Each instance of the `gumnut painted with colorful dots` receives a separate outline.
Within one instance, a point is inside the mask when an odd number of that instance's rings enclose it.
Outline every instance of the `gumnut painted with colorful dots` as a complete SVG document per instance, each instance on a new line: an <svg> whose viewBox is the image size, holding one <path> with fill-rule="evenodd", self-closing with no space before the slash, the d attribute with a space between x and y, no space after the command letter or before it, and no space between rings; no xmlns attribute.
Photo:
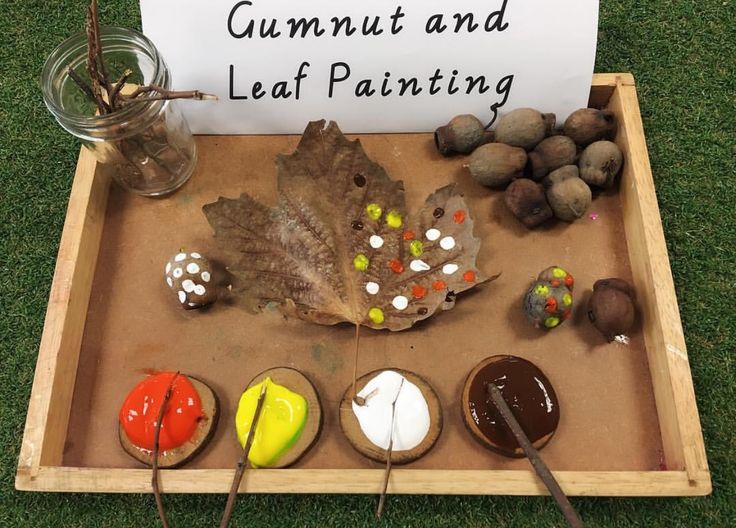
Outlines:
<svg viewBox="0 0 736 528"><path fill-rule="evenodd" d="M537 328L552 329L557 327L571 316L573 305L573 294L574 280L571 274L559 266L551 266L540 273L537 279L527 292L524 298L524 311L528 320Z"/></svg>
<svg viewBox="0 0 736 528"><path fill-rule="evenodd" d="M209 261L198 252L188 252L181 251L171 257L165 266L165 279L168 286L176 295L181 306L186 309L197 309L215 302L218 297L218 289L212 280L212 267Z"/></svg>

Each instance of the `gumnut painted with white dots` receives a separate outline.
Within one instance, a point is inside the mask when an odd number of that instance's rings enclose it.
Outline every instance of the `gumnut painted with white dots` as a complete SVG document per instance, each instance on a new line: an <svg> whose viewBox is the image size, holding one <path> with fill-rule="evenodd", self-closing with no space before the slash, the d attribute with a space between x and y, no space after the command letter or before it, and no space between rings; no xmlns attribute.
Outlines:
<svg viewBox="0 0 736 528"><path fill-rule="evenodd" d="M199 253L195 252L188 253L181 251L169 259L165 266L165 279L168 286L175 294L180 305L186 309L195 309L203 307L216 301L218 297L218 289L213 280L212 266L208 260Z"/></svg>

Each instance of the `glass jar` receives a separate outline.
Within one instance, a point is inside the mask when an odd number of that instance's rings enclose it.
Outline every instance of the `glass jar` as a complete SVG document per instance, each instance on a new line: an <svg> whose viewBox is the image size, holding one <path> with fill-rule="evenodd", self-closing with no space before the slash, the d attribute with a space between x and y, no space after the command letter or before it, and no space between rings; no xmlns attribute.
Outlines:
<svg viewBox="0 0 736 528"><path fill-rule="evenodd" d="M41 77L41 86L45 104L63 128L80 139L101 164L112 166L114 179L124 188L140 195L158 196L173 192L185 183L194 171L197 157L196 145L176 100L145 100L146 95L141 96L142 101L131 103L110 114L96 115L97 108L68 74L69 67L88 83L90 78L86 71L87 39L85 32L79 32L60 44L46 60ZM139 32L119 27L101 27L101 46L109 80L114 84L127 68L132 71L127 83L135 85L155 85L170 90L171 77L165 62L151 41Z"/></svg>

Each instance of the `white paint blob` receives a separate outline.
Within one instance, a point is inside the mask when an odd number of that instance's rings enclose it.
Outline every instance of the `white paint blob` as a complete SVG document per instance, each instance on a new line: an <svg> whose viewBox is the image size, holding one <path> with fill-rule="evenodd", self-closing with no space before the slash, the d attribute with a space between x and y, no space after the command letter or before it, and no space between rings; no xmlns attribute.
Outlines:
<svg viewBox="0 0 736 528"><path fill-rule="evenodd" d="M189 293L195 290L195 283L190 279L185 279L181 284L181 285L185 292Z"/></svg>
<svg viewBox="0 0 736 528"><path fill-rule="evenodd" d="M167 283L170 288L173 287L173 281L170 277L166 277L166 279Z"/></svg>
<svg viewBox="0 0 736 528"><path fill-rule="evenodd" d="M178 268L178 266L173 272L173 277L175 278L179 278L183 275L183 271L182 268Z"/></svg>
<svg viewBox="0 0 736 528"><path fill-rule="evenodd" d="M176 262L180 262L184 260L186 258L186 254L184 253L179 253L174 257L174 261Z"/></svg>
<svg viewBox="0 0 736 528"><path fill-rule="evenodd" d="M211 277L209 272L208 271L204 271L201 273L201 277L204 282L209 282Z"/></svg>
<svg viewBox="0 0 736 528"><path fill-rule="evenodd" d="M443 273L447 275L451 275L455 273L459 268L458 264L451 263L443 266L442 271Z"/></svg>
<svg viewBox="0 0 736 528"><path fill-rule="evenodd" d="M377 283L373 282L368 282L365 287L367 292L372 295L376 295L379 291L380 287Z"/></svg>
<svg viewBox="0 0 736 528"><path fill-rule="evenodd" d="M440 247L445 250L450 250L454 248L456 244L455 239L451 236L446 236L440 240Z"/></svg>
<svg viewBox="0 0 736 528"><path fill-rule="evenodd" d="M381 248L383 246L384 242L383 238L377 235L373 235L369 238L369 242L372 248L377 249Z"/></svg>
<svg viewBox="0 0 736 528"><path fill-rule="evenodd" d="M431 268L427 263L422 260L412 260L410 264L410 269L413 271L418 272L425 271L431 269Z"/></svg>
<svg viewBox="0 0 736 528"><path fill-rule="evenodd" d="M393 451L404 451L413 449L421 443L429 432L430 418L428 405L419 388L395 371L385 370L370 380L357 395L364 398L373 393L366 401L365 405L360 406L353 402L352 409L364 434L373 444L382 449L387 449L393 435ZM392 435L392 403L396 400Z"/></svg>
<svg viewBox="0 0 736 528"><path fill-rule="evenodd" d="M190 262L186 267L186 271L191 274L195 274L199 272L201 270L200 269L199 265L193 262Z"/></svg>
<svg viewBox="0 0 736 528"><path fill-rule="evenodd" d="M199 295L203 295L206 293L206 289L204 285L198 284L200 285L196 285L193 290L195 294Z"/></svg>
<svg viewBox="0 0 736 528"><path fill-rule="evenodd" d="M186 295L184 291L178 291L178 296L179 300L182 304L185 303L186 299Z"/></svg>
<svg viewBox="0 0 736 528"><path fill-rule="evenodd" d="M170 262L167 262L165 269L165 272L167 275L170 271L172 266Z"/></svg>
<svg viewBox="0 0 736 528"><path fill-rule="evenodd" d="M441 233L438 229L432 228L428 230L427 230L425 234L426 238L431 241L434 241L440 238L441 234Z"/></svg>
<svg viewBox="0 0 736 528"><path fill-rule="evenodd" d="M196 252L193 252L190 254L191 258L197 259L201 259L202 258L200 254Z"/></svg>
<svg viewBox="0 0 736 528"><path fill-rule="evenodd" d="M403 310L407 308L409 302L407 297L403 296L396 296L392 301L393 306L398 310Z"/></svg>

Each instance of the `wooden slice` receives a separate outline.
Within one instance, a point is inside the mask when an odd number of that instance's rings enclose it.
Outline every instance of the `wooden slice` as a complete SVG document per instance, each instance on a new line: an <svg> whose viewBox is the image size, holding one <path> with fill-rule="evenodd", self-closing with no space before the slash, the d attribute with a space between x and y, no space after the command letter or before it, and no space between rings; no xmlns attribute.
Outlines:
<svg viewBox="0 0 736 528"><path fill-rule="evenodd" d="M519 445L512 432L486 393L488 382L494 382L499 388L502 395L534 447L540 449L546 445L555 433L559 420L559 404L552 385L542 371L532 363L519 357L507 355L496 355L485 359L472 369L465 382L461 400L463 421L476 440L486 447L502 455L518 458L525 457L524 451Z"/></svg>
<svg viewBox="0 0 736 528"><path fill-rule="evenodd" d="M321 404L316 390L307 377L298 370L287 367L278 367L263 371L254 377L243 392L249 388L262 382L266 377L270 377L272 381L304 397L308 405L306 422L300 436L293 446L279 458L275 464L268 466L270 468L282 468L290 466L299 460L316 442L320 433L323 420Z"/></svg>
<svg viewBox="0 0 736 528"><path fill-rule="evenodd" d="M399 451L392 450L391 458L392 464L405 464L413 461L423 456L433 447L439 437L442 430L443 422L442 410L439 398L428 382L418 375L412 372L400 369L389 368L375 370L359 378L356 383L356 389L359 393L368 382L382 372L388 370L396 372L418 387L427 403L429 411L430 424L428 433L419 445L410 450ZM371 442L363 432L352 407L354 393L352 383L345 392L340 404L339 413L339 418L341 429L353 447L364 456L377 462L386 463L387 459L386 455L387 451Z"/></svg>
<svg viewBox="0 0 736 528"><path fill-rule="evenodd" d="M186 463L196 456L207 445L214 433L219 417L219 402L215 393L207 384L200 380L191 376L186 376L196 390L200 397L204 418L198 421L195 431L190 439L179 447L159 452L158 463L160 468L171 468L178 467ZM135 459L149 466L153 463L153 451L141 448L132 443L120 424L118 425L119 440L124 450Z"/></svg>

